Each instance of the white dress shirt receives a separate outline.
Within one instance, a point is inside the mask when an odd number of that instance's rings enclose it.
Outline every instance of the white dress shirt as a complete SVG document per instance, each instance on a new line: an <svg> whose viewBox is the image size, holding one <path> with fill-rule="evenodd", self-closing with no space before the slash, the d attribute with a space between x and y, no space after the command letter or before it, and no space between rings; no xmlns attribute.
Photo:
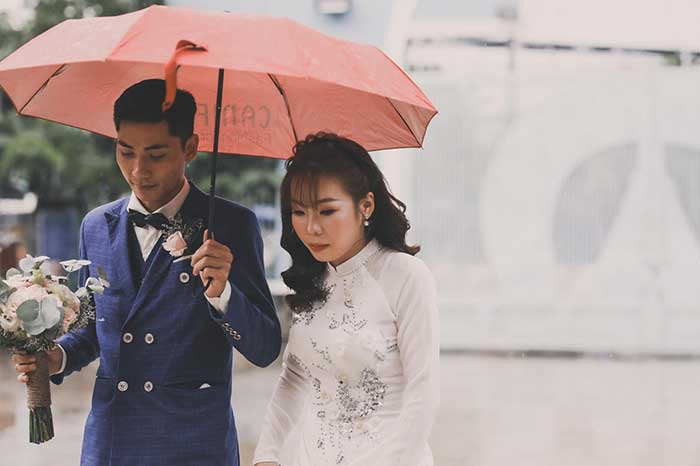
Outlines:
<svg viewBox="0 0 700 466"><path fill-rule="evenodd" d="M168 220L172 221L181 208L190 191L190 187L189 182L185 179L183 186L176 196L170 201L163 206L153 212L149 212L132 192L127 208L129 210L134 210L144 214L159 213L163 214ZM147 260L154 247L162 235L162 231L148 225L144 227L134 226L135 235L139 244L143 259ZM212 298L205 296L214 309L223 314L227 311L231 293L230 283L227 282L225 288L220 296ZM67 356L61 345L57 345L63 353L63 362L59 371L50 375L61 374L65 369Z"/></svg>
<svg viewBox="0 0 700 466"><path fill-rule="evenodd" d="M185 179L183 186L176 196L170 201L163 206L153 212L149 212L132 192L127 208L129 210L134 210L142 213L146 215L153 213L161 213L171 221L179 211L188 195L190 190L189 182ZM160 238L162 232L154 227L147 225L143 227L134 226L135 235L139 244L144 261L147 260L153 248ZM215 298L207 298L211 305L222 314L226 312L230 298L231 292L230 284L227 282L224 290L220 296Z"/></svg>

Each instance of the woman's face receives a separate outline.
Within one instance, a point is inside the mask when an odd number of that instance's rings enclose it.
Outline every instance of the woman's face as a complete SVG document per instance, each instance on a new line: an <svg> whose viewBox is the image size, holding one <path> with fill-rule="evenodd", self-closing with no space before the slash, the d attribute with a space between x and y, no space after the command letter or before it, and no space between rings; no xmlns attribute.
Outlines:
<svg viewBox="0 0 700 466"><path fill-rule="evenodd" d="M345 190L339 181L333 177L321 176L318 180L314 196L305 195L299 183L292 183L291 208L292 225L295 232L317 261L330 263L336 266L352 257L364 247L366 243L364 222L366 217L370 217L374 210L374 198L371 192L357 204Z"/></svg>

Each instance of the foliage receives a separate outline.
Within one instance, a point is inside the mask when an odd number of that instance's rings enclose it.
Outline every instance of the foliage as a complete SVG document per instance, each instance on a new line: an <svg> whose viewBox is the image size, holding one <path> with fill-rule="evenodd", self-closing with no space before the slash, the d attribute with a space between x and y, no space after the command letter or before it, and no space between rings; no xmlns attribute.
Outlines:
<svg viewBox="0 0 700 466"><path fill-rule="evenodd" d="M99 205L122 196L129 190L114 161L114 143L111 139L54 123L17 115L7 96L0 92L0 197L18 197L30 190L38 195L40 208L55 206L77 206L82 214ZM67 18L116 15L143 8L155 4L163 4L161 0L39 0L35 4L34 17L19 30L13 29L6 15L0 14L0 58L6 56L25 42ZM244 203L274 203L279 177L276 172L278 162L259 158L222 156L218 163L217 194ZM201 154L191 165L187 174L204 190L209 189L209 154Z"/></svg>

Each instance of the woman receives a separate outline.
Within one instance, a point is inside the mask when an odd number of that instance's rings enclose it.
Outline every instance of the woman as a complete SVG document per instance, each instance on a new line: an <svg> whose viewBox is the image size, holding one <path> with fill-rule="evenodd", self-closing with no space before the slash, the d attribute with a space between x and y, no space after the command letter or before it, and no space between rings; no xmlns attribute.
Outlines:
<svg viewBox="0 0 700 466"><path fill-rule="evenodd" d="M295 292L287 298L294 315L281 376L270 403L254 461L257 466L277 466L282 445L293 430L301 436L292 453L293 459L283 466L364 465L431 466L433 462L428 440L439 399L438 358L438 316L433 278L424 264L414 256L420 248L406 245L405 238L409 225L405 215L405 205L389 193L384 177L365 149L353 141L335 135L319 133L297 144L281 188L283 230L281 244L292 257L292 266L282 274L285 283Z"/></svg>

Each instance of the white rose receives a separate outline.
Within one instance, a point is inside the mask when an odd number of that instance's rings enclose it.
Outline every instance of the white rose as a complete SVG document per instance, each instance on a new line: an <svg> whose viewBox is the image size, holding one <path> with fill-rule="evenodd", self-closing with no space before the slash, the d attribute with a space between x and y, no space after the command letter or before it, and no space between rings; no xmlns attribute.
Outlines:
<svg viewBox="0 0 700 466"><path fill-rule="evenodd" d="M12 333L16 332L20 327L20 321L14 312L0 305L0 326L5 332Z"/></svg>
<svg viewBox="0 0 700 466"><path fill-rule="evenodd" d="M63 305L66 309L70 309L75 312L79 312L80 306L80 301L68 287L64 285L60 284L54 284L49 287L52 294L54 294L59 298Z"/></svg>
<svg viewBox="0 0 700 466"><path fill-rule="evenodd" d="M163 244L163 248L170 253L170 255L174 257L178 257L182 256L187 248L187 244L181 232L178 231L167 238Z"/></svg>
<svg viewBox="0 0 700 466"><path fill-rule="evenodd" d="M26 277L22 275L14 275L5 280L5 281L10 287L18 289L21 288L26 288L32 285L31 280Z"/></svg>
<svg viewBox="0 0 700 466"><path fill-rule="evenodd" d="M14 312L23 302L30 300L35 300L40 303L48 294L44 288L38 285L32 285L25 288L20 288L11 294L6 303L7 308Z"/></svg>

